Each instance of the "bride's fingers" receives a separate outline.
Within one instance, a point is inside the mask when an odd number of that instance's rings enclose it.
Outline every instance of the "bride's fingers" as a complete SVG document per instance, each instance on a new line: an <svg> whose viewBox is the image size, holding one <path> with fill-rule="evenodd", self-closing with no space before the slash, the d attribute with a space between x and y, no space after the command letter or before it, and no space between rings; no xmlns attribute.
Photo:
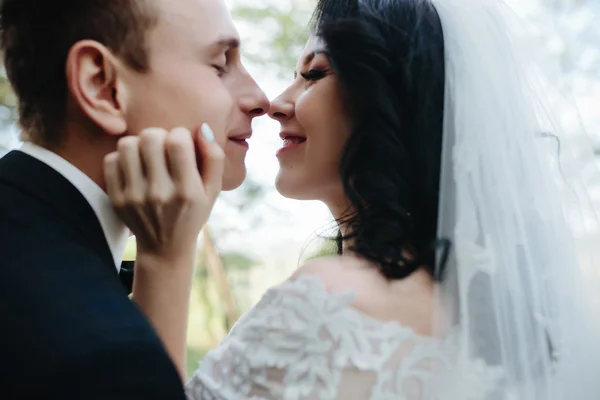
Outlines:
<svg viewBox="0 0 600 400"><path fill-rule="evenodd" d="M166 160L165 141L168 134L166 130L158 128L151 128L143 131L140 135L140 152L143 165L146 172L147 187L149 199L151 204L160 204L165 196L169 196L172 189L172 184L168 169Z"/></svg>
<svg viewBox="0 0 600 400"><path fill-rule="evenodd" d="M124 180L125 196L132 205L141 205L145 197L145 180L141 160L139 145L139 137L133 136L128 136L119 140L117 147L119 155L119 164L122 171Z"/></svg>
<svg viewBox="0 0 600 400"><path fill-rule="evenodd" d="M205 123L201 127L196 133L194 140L197 147L200 161L200 172L204 187L210 201L214 201L221 191L222 187L222 180L223 176L225 155L222 148L215 142L214 134L209 125Z"/></svg>
<svg viewBox="0 0 600 400"><path fill-rule="evenodd" d="M198 182L200 178L195 159L194 146L191 133L187 128L174 128L167 137L165 141L165 146L167 153L170 170L177 190L182 199L190 199L199 195L198 191L203 189Z"/></svg>
<svg viewBox="0 0 600 400"><path fill-rule="evenodd" d="M115 205L121 206L124 200L123 191L123 180L121 174L119 163L119 155L116 151L105 156L104 161L104 173L107 190L107 193Z"/></svg>

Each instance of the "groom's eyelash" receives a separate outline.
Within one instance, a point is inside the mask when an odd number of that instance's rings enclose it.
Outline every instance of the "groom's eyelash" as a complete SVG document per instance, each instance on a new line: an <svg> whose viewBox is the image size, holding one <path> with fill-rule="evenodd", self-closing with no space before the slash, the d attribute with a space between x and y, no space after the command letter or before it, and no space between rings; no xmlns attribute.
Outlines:
<svg viewBox="0 0 600 400"><path fill-rule="evenodd" d="M227 68L230 63L232 59L232 49L227 49L219 58L220 63L216 63L212 65L218 73L219 76L222 76L228 72L228 68Z"/></svg>
<svg viewBox="0 0 600 400"><path fill-rule="evenodd" d="M213 65L213 66L217 72L219 76L221 76L225 74L227 72L225 67L223 66L217 65Z"/></svg>

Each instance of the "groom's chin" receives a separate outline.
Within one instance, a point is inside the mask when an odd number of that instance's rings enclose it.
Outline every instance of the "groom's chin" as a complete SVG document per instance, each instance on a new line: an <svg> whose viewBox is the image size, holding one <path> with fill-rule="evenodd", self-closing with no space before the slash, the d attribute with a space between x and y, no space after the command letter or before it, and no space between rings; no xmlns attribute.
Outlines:
<svg viewBox="0 0 600 400"><path fill-rule="evenodd" d="M244 181L246 177L247 172L244 163L240 166L235 166L233 169L231 165L226 165L223 177L222 186L222 191L229 191L234 190L241 186Z"/></svg>

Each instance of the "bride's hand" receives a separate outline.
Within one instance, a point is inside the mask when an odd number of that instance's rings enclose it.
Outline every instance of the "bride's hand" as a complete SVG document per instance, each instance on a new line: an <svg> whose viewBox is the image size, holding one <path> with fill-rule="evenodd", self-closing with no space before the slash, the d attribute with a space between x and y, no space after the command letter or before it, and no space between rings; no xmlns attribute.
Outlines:
<svg viewBox="0 0 600 400"><path fill-rule="evenodd" d="M105 157L105 171L108 193L120 216L136 236L137 250L133 289L133 299L155 328L183 379L185 375L186 334L191 286L196 255L197 238L208 217L221 188L224 158L224 152L214 140L214 135L206 124L202 128L203 139L199 131L193 134L185 128L177 128L169 132L162 129L147 129L138 136L125 137L119 141L117 151Z"/></svg>
<svg viewBox="0 0 600 400"><path fill-rule="evenodd" d="M116 151L105 157L105 171L108 193L119 215L136 237L138 254L171 261L181 256L189 256L191 251L195 251L197 238L210 213L221 188L224 154L221 148L214 141L214 134L206 124L193 134L185 128L176 128L169 132L163 129L155 128L146 129L137 136L127 136L120 140Z"/></svg>

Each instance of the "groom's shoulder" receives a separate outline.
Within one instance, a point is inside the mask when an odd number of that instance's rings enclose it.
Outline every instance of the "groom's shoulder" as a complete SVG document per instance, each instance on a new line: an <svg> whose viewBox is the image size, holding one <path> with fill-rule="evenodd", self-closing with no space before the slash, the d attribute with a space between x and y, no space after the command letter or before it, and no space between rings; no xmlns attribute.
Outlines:
<svg viewBox="0 0 600 400"><path fill-rule="evenodd" d="M0 243L0 302L3 315L10 319L12 327L3 333L23 342L25 348L39 340L44 340L50 345L44 351L50 351L54 348L79 346L83 347L108 342L115 338L142 337L151 331L146 321L129 299L119 279L115 266L110 264L86 245L49 232L45 237L38 231L14 225L13 230L26 232Z"/></svg>
<svg viewBox="0 0 600 400"><path fill-rule="evenodd" d="M50 236L45 240L34 235L33 242L17 251L8 251L8 257L4 259L0 271L0 287L5 286L0 292L0 299L4 299L6 305L14 305L13 312L17 309L33 321L37 318L47 319L47 328L52 328L53 322L49 315L59 317L58 321L71 324L71 333L80 327L94 325L100 323L110 328L102 319L116 320L122 314L133 311L127 304L129 301L125 292L121 286L114 266L107 265L102 259L87 248L77 243L55 240ZM114 309L113 303L125 305Z"/></svg>
<svg viewBox="0 0 600 400"><path fill-rule="evenodd" d="M58 243L48 240L32 244L31 248L0 268L0 314L10 322L0 333L0 343L11 343L10 347L0 345L0 359L12 366L8 374L15 374L15 380L25 379L23 372L39 380L39 386L51 385L63 379L85 380L95 375L102 381L120 370L121 366L135 365L136 370L144 370L143 362L156 365L157 370L176 376L168 357L155 332L134 304L129 300L118 279L116 272L103 263L102 259L77 243ZM131 379L147 379L130 375Z"/></svg>
<svg viewBox="0 0 600 400"><path fill-rule="evenodd" d="M80 243L73 241L66 241L61 237L53 237L50 232L45 239L32 232L31 243L24 243L20 249L13 242L13 249L7 249L0 270L0 298L5 300L5 305L12 305L31 320L39 317L48 320L48 327L52 327L52 321L47 314L54 314L63 323L72 323L71 332L76 331L78 326L91 326L99 324L110 330L110 321L115 321L125 314L136 312L119 280L115 265L109 264L91 249Z"/></svg>

